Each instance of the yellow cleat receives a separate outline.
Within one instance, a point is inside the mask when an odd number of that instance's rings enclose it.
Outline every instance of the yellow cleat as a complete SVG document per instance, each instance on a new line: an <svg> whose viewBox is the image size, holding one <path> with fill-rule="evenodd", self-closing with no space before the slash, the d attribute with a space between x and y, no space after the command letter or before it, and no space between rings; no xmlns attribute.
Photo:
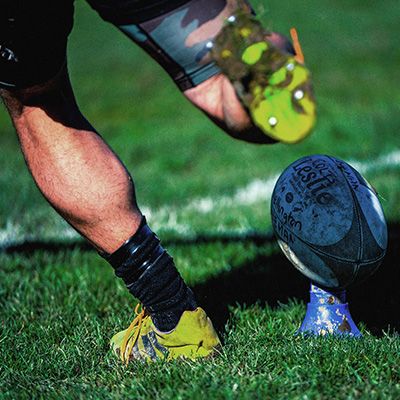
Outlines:
<svg viewBox="0 0 400 400"><path fill-rule="evenodd" d="M236 15L230 17L225 25L214 41L212 49L212 57L233 85L239 98L248 111L254 124L268 136L275 140L287 143L295 143L306 137L311 131L314 126L316 118L316 107L312 89L310 71L304 66L304 59L296 32L293 28L291 34L293 39L296 52L295 56L277 48L268 39L269 32L264 29L259 21L249 13L239 10Z"/></svg>
<svg viewBox="0 0 400 400"><path fill-rule="evenodd" d="M152 322L151 316L146 314L144 309L139 314L138 310L140 305L135 308L136 317L126 330L120 332L113 336L110 343L113 350L126 365L132 359L136 359L148 361L154 361L158 359L164 359L168 361L182 357L194 360L201 357L207 357L213 354L214 350L221 344L210 320L203 309L199 307L192 311L185 311L182 315L175 329L169 332L159 332Z"/></svg>

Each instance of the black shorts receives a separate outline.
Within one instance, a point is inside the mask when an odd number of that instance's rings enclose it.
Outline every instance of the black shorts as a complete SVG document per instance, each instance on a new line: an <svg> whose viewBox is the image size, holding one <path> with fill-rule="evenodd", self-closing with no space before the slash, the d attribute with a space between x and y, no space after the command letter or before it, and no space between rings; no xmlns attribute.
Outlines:
<svg viewBox="0 0 400 400"><path fill-rule="evenodd" d="M25 88L44 83L55 77L62 69L66 61L66 50L68 36L73 26L74 0L0 0L0 87L12 89L17 88ZM183 7L187 4L208 2L210 6L205 8L198 5L194 9L210 14L210 20L226 4L226 0L87 0L90 5L100 14L103 19L114 24L152 55L167 71L182 90L195 86L201 81L218 72L217 68L210 62L197 64L200 50L196 50L196 54L187 54L183 60L176 60L174 56L164 50L162 40L159 44L153 40L150 31L147 37L147 43L137 39L137 35L130 35L128 32L142 30L144 34L149 25L153 31L154 24L148 23ZM170 36L176 36L175 26L170 27ZM175 46L180 47L183 42L182 38L177 40ZM181 49L177 49L176 54L181 54ZM193 70L194 80L190 75Z"/></svg>
<svg viewBox="0 0 400 400"><path fill-rule="evenodd" d="M73 1L69 0L8 0L0 2L0 84L4 87L27 87L45 82L56 75L60 70L65 62L66 47L68 35L72 28L73 18Z"/></svg>

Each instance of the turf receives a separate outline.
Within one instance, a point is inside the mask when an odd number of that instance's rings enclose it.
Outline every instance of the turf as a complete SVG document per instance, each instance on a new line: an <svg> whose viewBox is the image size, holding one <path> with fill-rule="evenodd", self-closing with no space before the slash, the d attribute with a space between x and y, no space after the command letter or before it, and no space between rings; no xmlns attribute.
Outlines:
<svg viewBox="0 0 400 400"><path fill-rule="evenodd" d="M321 399L400 398L400 341L395 331L400 329L397 257L400 234L398 207L400 199L400 164L384 157L399 148L400 96L395 83L400 57L395 34L398 29L397 0L386 0L384 5L370 1L293 0L289 5L273 0L255 5L266 24L284 33L294 24L298 29L308 63L313 72L319 109L318 127L310 138L296 146L277 145L269 147L249 145L229 139L187 103L159 67L110 25L102 23L84 2L77 2L76 23L69 46L71 78L82 110L122 158L134 176L140 203L177 262L177 266L213 319L224 342L223 352L213 360L191 363L120 366L109 353L107 342L113 332L128 325L134 304L108 266L94 254L49 207L34 186L25 166L5 110L0 110L0 240L4 250L0 256L0 398L234 398ZM326 153L362 164L365 175L378 190L389 222L391 240L387 259L376 276L349 293L352 313L365 334L363 340L306 340L293 336L304 314L308 283L283 259L271 237L267 196L257 195L250 201L243 200L243 188L255 193L299 156L313 153Z"/></svg>
<svg viewBox="0 0 400 400"><path fill-rule="evenodd" d="M196 265L195 274L185 270L185 275L205 304L217 325L224 341L223 352L213 359L198 363L182 362L173 365L160 362L149 367L135 362L126 369L109 353L108 340L117 327L125 326L132 316L128 306L132 301L106 265L89 252L78 249L53 252L37 251L33 254L26 253L2 256L0 261L4 267L0 275L1 282L8 282L1 294L1 319L6 322L1 333L1 364L2 398L114 398L205 398L274 398L279 399L344 398L397 398L400 392L399 377L400 340L392 334L373 336L363 328L364 338L360 340L340 340L332 338L306 340L293 336L304 314L304 305L296 301L277 302L280 296L305 292L304 282L288 283L286 278L295 278L296 274L275 256L270 244L262 241L257 245L253 241L243 244L232 242L182 246L170 244L171 251L178 254L178 260L193 259L198 252L206 253L212 248L209 263L221 271L223 281L217 277L205 279L200 276L210 270L208 265ZM255 259L264 260L261 266L252 264ZM273 267L278 267L285 276L277 275ZM224 259L219 258L218 249L223 249ZM281 292L274 289L275 284L280 286ZM266 295L270 305L265 304ZM377 303L375 309L382 310Z"/></svg>

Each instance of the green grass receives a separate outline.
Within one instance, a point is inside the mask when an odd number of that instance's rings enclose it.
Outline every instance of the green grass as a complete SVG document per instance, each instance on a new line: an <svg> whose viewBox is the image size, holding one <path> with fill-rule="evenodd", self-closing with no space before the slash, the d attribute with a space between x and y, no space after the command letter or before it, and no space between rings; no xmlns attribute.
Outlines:
<svg viewBox="0 0 400 400"><path fill-rule="evenodd" d="M400 353L400 340L390 334L377 338L365 332L363 340L340 340L333 338L311 339L306 340L293 336L304 314L304 305L293 300L273 307L263 304L231 306L229 319L221 329L224 345L222 353L213 359L197 363L180 362L173 365L160 362L148 367L135 362L125 369L108 351L108 339L117 328L126 325L131 317L127 304L132 302L122 285L116 281L109 267L90 252L62 251L54 255L39 251L32 255L1 256L0 261L4 267L0 275L1 282L9 282L1 294L1 317L6 323L1 332L1 357L0 376L2 384L1 398L54 398L205 398L274 398L279 399L344 398L398 398L400 391L399 371ZM212 255L214 267L220 271L231 262L234 270L239 250L246 250L247 259L264 252L264 247L236 245L224 245L224 260L219 260L216 254ZM198 249L190 246L178 251L180 261L193 256ZM187 270L185 276L192 285L201 280L200 273ZM194 265L204 271L209 271L209 266Z"/></svg>
<svg viewBox="0 0 400 400"><path fill-rule="evenodd" d="M78 2L77 22L70 43L70 67L73 83L82 110L122 158L134 176L140 204L155 209L167 204L182 207L196 197L231 195L240 187L257 178L263 179L279 172L297 157L313 153L329 153L345 159L369 160L399 147L400 138L396 133L400 125L398 109L399 93L394 88L392 77L396 75L400 59L394 33L397 27L396 1L386 1L384 11L373 2L367 2L362 6L355 2L354 11L343 1L333 4L327 1L293 1L290 7L280 6L278 2L269 2L263 18L272 28L286 32L292 24L298 27L308 62L313 72L319 108L318 124L314 135L299 145L256 146L234 141L222 133L186 101L159 67L110 25L102 23L85 5ZM43 225L42 236L53 227L65 227L42 199L38 192L32 189L31 179L23 166L23 160L16 152L17 143L4 111L0 115L2 152L0 156L0 186L5 189L0 196L0 224L4 226L7 221L23 226L25 232L35 233L38 224ZM243 218L243 206L237 212L228 214L241 221L236 228L265 228L254 220ZM400 198L397 186L391 188L391 198ZM18 201L9 207L12 197L8 193L18 193ZM390 208L386 210L390 217L396 216L396 210ZM219 212L208 220L207 224L222 214ZM261 220L266 221L268 217L264 212ZM380 189L381 182L373 182ZM388 198L388 193L382 193L383 197Z"/></svg>
<svg viewBox="0 0 400 400"><path fill-rule="evenodd" d="M298 28L308 63L313 72L319 111L317 128L311 137L299 145L254 146L231 140L186 102L160 68L111 26L101 22L84 2L77 2L76 26L71 36L69 65L74 88L83 112L118 153L134 176L140 204L147 210L150 222L166 243L185 279L192 287L217 326L224 343L222 354L212 360L190 363L121 366L108 352L108 340L113 332L129 324L134 303L108 266L93 251L84 250L69 227L51 210L34 185L24 165L13 130L5 111L0 108L0 240L2 244L29 239L56 242L55 248L0 253L0 398L185 398L364 399L400 398L400 340L393 330L400 329L397 258L400 250L399 239L400 166L373 162L400 147L400 92L395 88L400 56L397 40L398 1L365 1L294 0L288 4L272 0L255 4L268 26L284 33L293 25ZM379 274L349 294L352 313L364 332L363 340L339 340L332 338L306 340L293 336L304 315L308 283L285 261L270 237L269 203L262 197L251 203L241 202L237 192L256 179L268 180L297 158L312 153L326 153L369 166L364 174L379 191L390 226L391 238L388 257Z"/></svg>

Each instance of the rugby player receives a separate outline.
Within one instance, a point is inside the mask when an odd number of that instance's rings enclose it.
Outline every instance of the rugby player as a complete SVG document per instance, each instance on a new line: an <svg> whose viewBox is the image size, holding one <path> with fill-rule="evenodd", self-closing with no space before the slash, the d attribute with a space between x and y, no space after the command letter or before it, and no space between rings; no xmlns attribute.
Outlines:
<svg viewBox="0 0 400 400"><path fill-rule="evenodd" d="M37 185L47 200L61 216L95 247L114 269L117 276L123 280L131 294L139 300L142 307L129 328L116 334L111 341L112 348L125 363L133 358L152 360L160 358L172 359L180 357L196 358L211 355L219 344L219 340L210 320L198 305L192 292L183 281L172 259L148 225L137 204L132 178L118 157L81 113L75 99L68 75L66 51L68 36L73 27L74 0L3 0L0 5L0 93L15 127L27 165ZM159 63L173 79L186 98L199 108L227 133L236 138L250 142L269 143L281 139L265 132L261 125L257 124L246 103L246 87L241 89L242 98L234 86L235 79L221 72L210 51L214 46L214 39L221 31L227 20L238 12L251 16L250 7L243 3L238 5L235 0L87 0L105 21L113 24ZM260 62L260 56L267 46L271 53L290 61L293 51L289 42L278 34L266 33L264 49L254 48L243 58L248 68ZM225 59L235 52L231 49L221 49L220 56ZM241 28L239 36L247 37L249 32ZM270 121L271 130L277 121ZM292 64L288 63L287 71L291 71ZM243 64L243 60L232 60Z"/></svg>

